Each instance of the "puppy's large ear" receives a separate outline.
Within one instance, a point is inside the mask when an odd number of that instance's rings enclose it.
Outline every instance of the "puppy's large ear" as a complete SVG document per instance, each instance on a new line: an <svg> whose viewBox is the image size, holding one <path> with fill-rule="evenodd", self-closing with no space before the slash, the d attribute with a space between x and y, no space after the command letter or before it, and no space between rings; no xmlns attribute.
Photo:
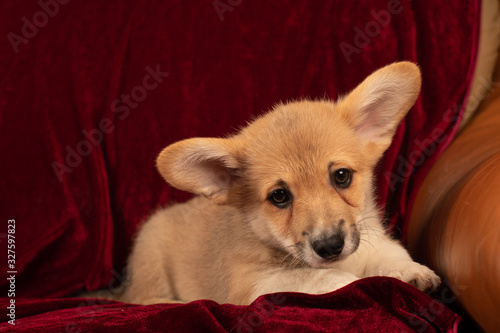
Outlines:
<svg viewBox="0 0 500 333"><path fill-rule="evenodd" d="M231 189L236 176L236 170L240 167L236 154L239 150L237 140L233 139L196 138L181 141L173 144L167 147L162 151L157 159L157 168L166 181L176 188L194 193L203 195L218 204L223 204L227 203L229 193Z"/></svg>
<svg viewBox="0 0 500 333"><path fill-rule="evenodd" d="M373 73L343 99L338 102L337 109L341 116L353 127L360 137L367 141L375 143L381 155L388 148L399 123L415 102L420 91L421 77L419 68L411 62L398 62L379 69Z"/></svg>

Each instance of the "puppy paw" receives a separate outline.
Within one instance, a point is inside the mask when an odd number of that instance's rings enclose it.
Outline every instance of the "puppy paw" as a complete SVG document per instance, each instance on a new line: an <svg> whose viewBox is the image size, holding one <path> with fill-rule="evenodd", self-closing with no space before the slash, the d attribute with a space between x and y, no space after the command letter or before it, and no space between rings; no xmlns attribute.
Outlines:
<svg viewBox="0 0 500 333"><path fill-rule="evenodd" d="M440 278L429 268L416 262L404 260L405 261L396 261L383 265L379 268L378 275L385 276L394 277L410 284L422 291L426 291L431 292L437 289L441 282Z"/></svg>
<svg viewBox="0 0 500 333"><path fill-rule="evenodd" d="M359 278L352 274L347 272L334 269L311 269L303 271L298 270L295 277L285 276L280 274L261 281L256 287L254 291L251 295L248 301L241 302L232 300L236 304L248 304L260 296L265 294L281 292L297 292L309 294L326 294L341 288L359 279Z"/></svg>
<svg viewBox="0 0 500 333"><path fill-rule="evenodd" d="M325 283L317 283L315 290L311 294L323 294L328 293L341 288L359 279L355 276L350 274L343 274L339 276L331 277L323 282Z"/></svg>
<svg viewBox="0 0 500 333"><path fill-rule="evenodd" d="M359 278L352 274L347 272L336 270L323 270L323 276L319 277L318 281L314 283L311 287L311 289L307 292L311 294L323 294L328 293L341 288L359 279Z"/></svg>

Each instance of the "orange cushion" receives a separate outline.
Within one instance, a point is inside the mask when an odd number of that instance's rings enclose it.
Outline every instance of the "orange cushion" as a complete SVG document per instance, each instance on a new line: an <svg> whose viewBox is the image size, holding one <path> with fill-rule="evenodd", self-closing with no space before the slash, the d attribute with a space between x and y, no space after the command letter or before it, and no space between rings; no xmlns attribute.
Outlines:
<svg viewBox="0 0 500 333"><path fill-rule="evenodd" d="M411 215L407 238L409 250L417 260L425 262L435 269L451 287L466 310L487 331L500 331L500 318L497 313L500 308L500 168L500 87L498 83L496 88L482 105L478 113L472 121L454 141L431 169L419 191ZM497 65L494 82L500 82L500 66Z"/></svg>

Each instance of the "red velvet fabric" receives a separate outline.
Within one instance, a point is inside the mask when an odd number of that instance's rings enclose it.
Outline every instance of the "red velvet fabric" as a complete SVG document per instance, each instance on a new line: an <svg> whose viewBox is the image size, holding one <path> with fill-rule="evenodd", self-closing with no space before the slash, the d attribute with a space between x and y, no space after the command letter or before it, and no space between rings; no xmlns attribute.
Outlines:
<svg viewBox="0 0 500 333"><path fill-rule="evenodd" d="M121 332L206 332L335 332L456 332L461 320L459 316L448 309L441 303L407 284L395 279L377 277L360 280L346 287L329 294L319 295L309 295L297 293L287 293L266 295L259 298L249 306L237 306L229 304L218 304L212 301L204 300L192 302L184 305L174 304L165 304L142 306L98 300L76 298L66 299L18 299L16 327L12 327L7 323L0 324L0 329L5 328L27 332L86 332L90 331ZM0 308L0 318L6 318L7 311L5 302Z"/></svg>
<svg viewBox="0 0 500 333"><path fill-rule="evenodd" d="M419 185L429 168L455 135L473 71L478 34L479 0L458 2L369 0L362 3L330 0L321 2L204 0L192 2L178 0L116 1L25 0L0 3L0 96L0 214L3 228L0 246L6 247L7 219L15 219L16 297L59 297L83 288L96 289L119 281L135 233L139 225L155 207L186 199L190 196L166 186L154 167L154 160L162 148L176 140L196 136L221 136L242 126L252 117L272 107L277 101L309 97L335 97L352 89L374 70L396 60L413 60L422 67L423 87L421 97L397 132L395 140L378 169L378 197L397 236L404 236L405 224ZM9 288L3 258L0 273L1 295L6 295ZM43 301L34 301L37 307L48 309Z"/></svg>

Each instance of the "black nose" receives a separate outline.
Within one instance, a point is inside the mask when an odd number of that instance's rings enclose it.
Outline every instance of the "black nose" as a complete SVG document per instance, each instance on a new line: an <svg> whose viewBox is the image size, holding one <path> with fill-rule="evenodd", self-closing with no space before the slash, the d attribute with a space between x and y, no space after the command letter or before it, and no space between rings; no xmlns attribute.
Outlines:
<svg viewBox="0 0 500 333"><path fill-rule="evenodd" d="M312 248L321 258L326 259L330 259L337 256L341 253L344 246L344 240L343 236L339 234L336 234L328 238L317 240L312 243Z"/></svg>

